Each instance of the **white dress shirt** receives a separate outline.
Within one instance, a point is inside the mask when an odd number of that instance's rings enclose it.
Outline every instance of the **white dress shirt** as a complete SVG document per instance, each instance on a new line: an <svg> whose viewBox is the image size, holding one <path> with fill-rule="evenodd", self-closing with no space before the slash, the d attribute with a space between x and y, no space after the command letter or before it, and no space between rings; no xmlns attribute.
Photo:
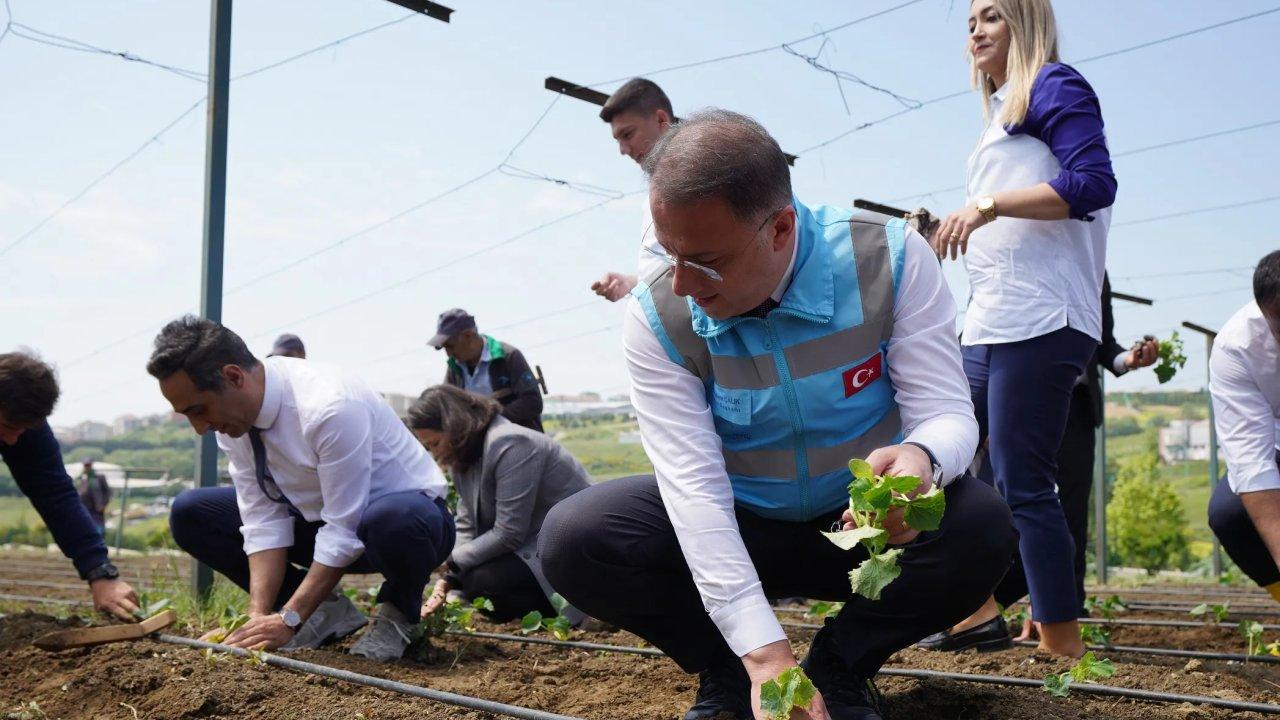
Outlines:
<svg viewBox="0 0 1280 720"><path fill-rule="evenodd" d="M651 212L649 195L646 191L640 197L642 201L641 226L640 230L642 239L639 247L638 270L639 279L643 279L649 274L662 266L662 261L653 253L646 249L646 245L660 250L655 234L652 229L653 221Z"/></svg>
<svg viewBox="0 0 1280 720"><path fill-rule="evenodd" d="M1069 326L1101 342L1102 330L1100 302L1111 207L1092 212L1093 222L1072 219L1053 221L1001 217L971 233L965 258L972 292L964 319L963 340L965 345L1009 343L1035 338ZM1000 120L1007 85L991 96L991 120L968 162L966 204L973 205L977 199L1003 191L1026 188L1055 179L1060 171L1060 164L1046 143L1024 134L1009 135Z"/></svg>
<svg viewBox="0 0 1280 720"><path fill-rule="evenodd" d="M664 504L705 607L733 651L740 656L786 637L764 595L756 571L741 539L734 513L734 497L702 381L669 358L653 332L638 301L630 301L624 325L624 349L644 447L654 467ZM978 431L955 331L956 308L934 255L920 234L908 229L902 277L895 301L893 332L887 348L887 363L901 415L905 439L928 446L944 469L945 478L953 478L965 471L976 450ZM774 298L784 295L792 272L789 268Z"/></svg>
<svg viewBox="0 0 1280 720"><path fill-rule="evenodd" d="M1256 302L1251 301L1235 313L1216 336L1210 362L1210 385L1218 440L1226 462L1230 487L1236 494L1266 490L1280 489L1280 473L1276 461L1277 450L1280 446L1280 348Z"/></svg>
<svg viewBox="0 0 1280 720"><path fill-rule="evenodd" d="M419 490L434 498L445 494L445 479L436 464L380 395L362 381L331 366L289 357L266 357L264 402L253 426L260 429L267 456L267 469L281 492L308 522L324 521L315 538L314 560L330 567L346 567L361 556L365 548L355 534L368 502L390 493ZM294 545L293 520L285 504L268 499L259 488L250 436L234 438L218 433L218 445L227 455L243 524L241 528L246 554Z"/></svg>

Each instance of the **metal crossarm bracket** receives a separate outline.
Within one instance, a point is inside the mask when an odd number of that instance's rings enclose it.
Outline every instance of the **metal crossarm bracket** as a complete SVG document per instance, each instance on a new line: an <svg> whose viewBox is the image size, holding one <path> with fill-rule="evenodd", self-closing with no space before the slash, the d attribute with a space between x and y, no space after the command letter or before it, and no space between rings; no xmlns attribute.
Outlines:
<svg viewBox="0 0 1280 720"><path fill-rule="evenodd" d="M450 16L454 9L426 0L388 0L391 2L443 22L450 22Z"/></svg>

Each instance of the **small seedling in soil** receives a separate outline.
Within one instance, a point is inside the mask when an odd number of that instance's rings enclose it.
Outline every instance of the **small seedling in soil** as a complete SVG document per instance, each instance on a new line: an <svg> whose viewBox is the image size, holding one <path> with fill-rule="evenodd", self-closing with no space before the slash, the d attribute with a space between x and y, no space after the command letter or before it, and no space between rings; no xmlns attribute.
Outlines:
<svg viewBox="0 0 1280 720"><path fill-rule="evenodd" d="M1280 641L1275 641L1266 645L1265 648L1266 653L1272 656L1280 657Z"/></svg>
<svg viewBox="0 0 1280 720"><path fill-rule="evenodd" d="M1118 595L1112 595L1104 600L1097 597L1088 597L1084 604L1085 610L1091 615L1096 614L1105 619L1109 620L1113 619L1118 613L1127 611L1128 608Z"/></svg>
<svg viewBox="0 0 1280 720"><path fill-rule="evenodd" d="M1239 622L1238 629L1241 635L1246 641L1247 648L1246 655L1259 655L1264 653L1264 647L1262 639L1263 627L1258 621L1246 621Z"/></svg>
<svg viewBox="0 0 1280 720"><path fill-rule="evenodd" d="M1169 339L1158 341L1158 353L1159 359L1153 370L1160 384L1164 384L1174 377L1177 371L1186 365L1187 358L1183 352L1183 344L1176 331L1173 331Z"/></svg>
<svg viewBox="0 0 1280 720"><path fill-rule="evenodd" d="M1003 612L1006 623L1009 627L1021 628L1024 622L1028 620L1030 616L1025 606L1006 608Z"/></svg>
<svg viewBox="0 0 1280 720"><path fill-rule="evenodd" d="M1220 624L1226 621L1229 611L1229 601L1224 603L1216 604L1201 603L1188 612L1193 617L1203 617L1208 622L1212 624Z"/></svg>
<svg viewBox="0 0 1280 720"><path fill-rule="evenodd" d="M133 614L140 619L145 619L153 616L169 607L172 603L171 599L150 591L143 590L138 593L139 597L139 609Z"/></svg>
<svg viewBox="0 0 1280 720"><path fill-rule="evenodd" d="M806 611L806 615L820 620L824 619L829 615L838 614L843 607L844 603L840 602L832 602L820 601L815 603Z"/></svg>
<svg viewBox="0 0 1280 720"><path fill-rule="evenodd" d="M207 638L207 642L221 643L231 634L248 622L249 616L243 613L239 613L232 616L227 620L221 624L219 628L211 633Z"/></svg>
<svg viewBox="0 0 1280 720"><path fill-rule="evenodd" d="M806 710L816 693L815 687L799 666L784 670L776 679L765 682L761 687L760 697L762 710L770 720L788 720L791 716L792 708Z"/></svg>
<svg viewBox="0 0 1280 720"><path fill-rule="evenodd" d="M1075 665L1066 672L1050 675L1045 678L1044 685L1045 691L1054 697L1068 697L1070 690L1070 686L1074 683L1091 683L1100 678L1111 678L1115 673L1115 667L1110 660L1097 658L1093 651L1088 651Z"/></svg>
<svg viewBox="0 0 1280 720"><path fill-rule="evenodd" d="M1110 646L1111 642L1110 631L1102 626L1096 625L1085 625L1081 624L1080 629L1081 638L1086 644L1095 645Z"/></svg>
<svg viewBox="0 0 1280 720"><path fill-rule="evenodd" d="M24 706L20 706L17 710L5 714L5 720L44 720L48 717L39 706L37 702L33 700Z"/></svg>
<svg viewBox="0 0 1280 720"><path fill-rule="evenodd" d="M892 508L902 508L905 525L920 531L937 530L945 508L945 496L940 488L933 487L926 493L908 498L907 494L916 490L921 484L920 478L912 476L877 476L866 461L856 458L849 461L849 468L854 480L849 484L850 510L856 527L852 530L822 533L841 549L848 550L861 543L870 556L848 574L853 592L873 600L878 600L884 588L899 576L902 570L896 562L903 549L886 549L888 534L884 527L885 517Z"/></svg>
<svg viewBox="0 0 1280 720"><path fill-rule="evenodd" d="M521 633L526 635L544 629L552 634L556 639L563 641L570 639L573 624L563 614L563 610L568 604L566 600L556 592L549 600L557 611L557 615L550 618L545 618L540 611L532 611L524 616L521 621Z"/></svg>

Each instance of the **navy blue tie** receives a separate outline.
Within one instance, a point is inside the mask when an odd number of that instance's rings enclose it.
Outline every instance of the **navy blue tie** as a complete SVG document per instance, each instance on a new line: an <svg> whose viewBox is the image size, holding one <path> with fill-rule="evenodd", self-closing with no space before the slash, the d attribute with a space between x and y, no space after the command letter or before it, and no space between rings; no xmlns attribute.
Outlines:
<svg viewBox="0 0 1280 720"><path fill-rule="evenodd" d="M261 437L261 430L253 426L249 432L249 436L254 456L256 478L262 492L268 499L278 503L292 505L276 484L268 469L265 447ZM273 490L268 490L269 486Z"/></svg>

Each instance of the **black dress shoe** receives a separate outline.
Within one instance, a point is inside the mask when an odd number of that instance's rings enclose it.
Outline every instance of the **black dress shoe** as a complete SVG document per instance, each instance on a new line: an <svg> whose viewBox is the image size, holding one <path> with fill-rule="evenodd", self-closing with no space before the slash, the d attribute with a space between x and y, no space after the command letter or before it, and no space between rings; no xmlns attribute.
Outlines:
<svg viewBox="0 0 1280 720"><path fill-rule="evenodd" d="M750 705L751 682L743 666L737 656L721 659L699 674L699 687L694 705L684 714L684 720L752 720L753 714Z"/></svg>
<svg viewBox="0 0 1280 720"><path fill-rule="evenodd" d="M821 695L832 720L883 720L881 695L870 678L863 677L849 668L834 646L834 635L829 627L825 627L815 635L808 654L800 664Z"/></svg>
<svg viewBox="0 0 1280 720"><path fill-rule="evenodd" d="M959 652L974 648L979 652L989 652L1008 649L1014 645L1003 616L998 615L991 620L966 630L954 634L948 630L930 635L917 643L916 648L947 652Z"/></svg>

